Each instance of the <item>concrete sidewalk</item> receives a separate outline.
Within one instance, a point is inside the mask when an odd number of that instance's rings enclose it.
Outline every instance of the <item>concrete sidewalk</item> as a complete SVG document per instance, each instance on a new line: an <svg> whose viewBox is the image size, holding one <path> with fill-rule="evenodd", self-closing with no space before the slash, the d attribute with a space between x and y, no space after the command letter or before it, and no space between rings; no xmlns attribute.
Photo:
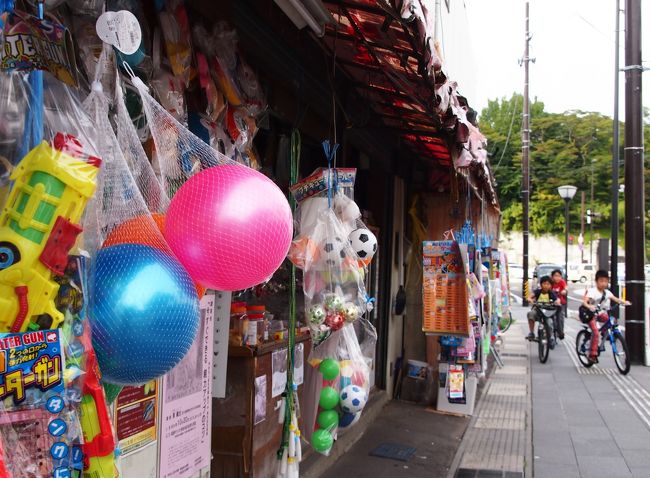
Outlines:
<svg viewBox="0 0 650 478"><path fill-rule="evenodd" d="M530 377L529 346L524 337L528 331L524 310L518 307L513 311L516 321L501 338L501 344L497 347L503 361L503 368L496 368L487 381L485 389L451 467L448 478L520 478L532 476Z"/></svg>
<svg viewBox="0 0 650 478"><path fill-rule="evenodd" d="M410 478L431 478L446 476L457 448L468 424L470 418L444 415L428 411L422 406L400 401L391 401L381 412L378 418L370 425L361 438L320 477L325 478L395 478L399 477ZM406 461L401 461L373 456L370 453L379 446L388 443L415 448L415 453Z"/></svg>
<svg viewBox="0 0 650 478"><path fill-rule="evenodd" d="M609 344L605 353L601 354L599 364L589 369L583 368L578 361L575 350L575 338L582 325L576 320L570 318L566 325L566 340L552 352L547 364L540 364L536 357L531 358L533 385L532 390L533 418L534 470L535 478L568 477L610 478L650 477L650 394L647 387L649 374L646 368L633 366L629 375L621 376L616 369Z"/></svg>

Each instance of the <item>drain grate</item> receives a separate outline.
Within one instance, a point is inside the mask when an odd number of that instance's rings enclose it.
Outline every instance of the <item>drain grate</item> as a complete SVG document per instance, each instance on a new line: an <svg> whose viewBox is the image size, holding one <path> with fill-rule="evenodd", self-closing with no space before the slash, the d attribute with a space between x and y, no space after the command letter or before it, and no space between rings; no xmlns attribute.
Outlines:
<svg viewBox="0 0 650 478"><path fill-rule="evenodd" d="M496 470L487 470L475 469L461 468L457 470L453 478L523 478L524 476L523 472L516 472Z"/></svg>
<svg viewBox="0 0 650 478"><path fill-rule="evenodd" d="M392 443L383 443L369 453L371 454L369 455L378 457L391 459L405 462L409 460L412 455L416 452L416 448L405 445Z"/></svg>

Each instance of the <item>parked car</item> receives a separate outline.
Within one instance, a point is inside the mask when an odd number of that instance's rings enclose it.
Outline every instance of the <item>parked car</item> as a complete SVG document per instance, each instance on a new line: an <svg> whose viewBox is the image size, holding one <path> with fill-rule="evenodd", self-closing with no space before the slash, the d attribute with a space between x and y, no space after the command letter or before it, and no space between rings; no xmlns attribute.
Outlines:
<svg viewBox="0 0 650 478"><path fill-rule="evenodd" d="M597 266L593 264L583 263L581 264L569 264L568 269L568 281L575 282L585 283L593 279Z"/></svg>
<svg viewBox="0 0 650 478"><path fill-rule="evenodd" d="M552 273L552 271L557 269L561 270L564 277L566 277L566 274L564 266L558 264L550 263L539 263L535 268L533 273L534 285L536 286L540 278L546 276L550 276Z"/></svg>

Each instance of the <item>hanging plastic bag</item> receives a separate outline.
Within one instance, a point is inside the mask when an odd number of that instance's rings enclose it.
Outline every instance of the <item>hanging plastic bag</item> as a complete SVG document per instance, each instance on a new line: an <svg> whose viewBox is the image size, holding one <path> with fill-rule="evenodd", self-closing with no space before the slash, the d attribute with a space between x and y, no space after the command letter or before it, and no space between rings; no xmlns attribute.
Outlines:
<svg viewBox="0 0 650 478"><path fill-rule="evenodd" d="M334 332L328 340L313 349L309 359L311 367L308 371L303 396L310 398L304 402L303 415L308 439L316 452L329 454L338 433L345 431L357 423L367 402L370 388L370 360L362 354L354 324L347 324L341 329ZM370 344L376 342L376 334L373 326L364 321L366 340Z"/></svg>
<svg viewBox="0 0 650 478"><path fill-rule="evenodd" d="M95 147L94 127L81 108L75 92L45 71L12 71L0 73L0 90L7 93L0 108L0 117L7 127L1 129L4 163L10 165L11 190L4 198L5 205L0 216L0 245L3 261L0 271L0 327L5 359L0 378L3 388L0 394L0 449L4 450L1 469L8 476L46 477L79 474L84 466L84 453L87 471L109 477L116 476L110 423L93 364L93 353L86 316L85 259L75 246L80 240L82 218L87 202L94 192L101 162ZM16 69L51 68L36 57L24 63L10 63ZM14 12L20 22L29 16ZM70 76L57 72L59 78L69 80ZM17 33L11 26L9 36ZM53 30L60 31L62 27L54 25ZM39 24L33 17L28 22Z"/></svg>

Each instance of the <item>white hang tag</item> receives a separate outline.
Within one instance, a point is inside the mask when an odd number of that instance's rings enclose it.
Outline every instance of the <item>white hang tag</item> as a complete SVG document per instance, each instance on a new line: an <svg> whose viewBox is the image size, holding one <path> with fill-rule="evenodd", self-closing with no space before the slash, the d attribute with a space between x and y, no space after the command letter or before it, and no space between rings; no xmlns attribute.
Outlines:
<svg viewBox="0 0 650 478"><path fill-rule="evenodd" d="M116 12L108 11L102 14L98 19L96 25L96 32L101 40L113 46L126 55L130 55L136 52L140 46L142 39L142 32L138 21L134 14L125 10Z"/></svg>

